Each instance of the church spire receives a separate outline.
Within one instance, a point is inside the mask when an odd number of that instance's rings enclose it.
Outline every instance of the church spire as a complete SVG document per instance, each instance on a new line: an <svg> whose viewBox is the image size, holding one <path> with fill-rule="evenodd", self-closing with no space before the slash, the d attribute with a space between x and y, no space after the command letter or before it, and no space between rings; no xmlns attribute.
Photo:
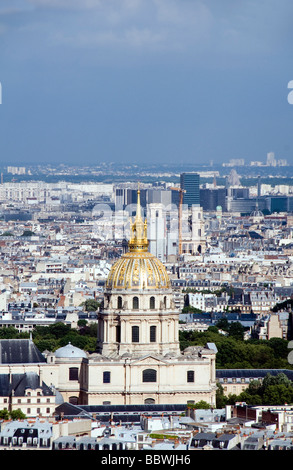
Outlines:
<svg viewBox="0 0 293 470"><path fill-rule="evenodd" d="M148 251L147 228L147 220L143 221L141 214L140 191L138 188L137 195L137 205L136 216L133 223L130 220L131 236L129 242L129 247L130 251Z"/></svg>

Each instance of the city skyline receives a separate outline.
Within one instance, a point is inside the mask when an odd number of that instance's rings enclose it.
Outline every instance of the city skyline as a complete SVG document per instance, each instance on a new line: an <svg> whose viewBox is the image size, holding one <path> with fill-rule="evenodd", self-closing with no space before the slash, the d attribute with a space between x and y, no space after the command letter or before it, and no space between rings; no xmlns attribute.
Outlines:
<svg viewBox="0 0 293 470"><path fill-rule="evenodd" d="M1 39L0 80L2 93L0 144L1 164L36 164L40 163L93 164L104 161L111 162L174 164L179 161L187 164L220 163L235 159L250 161L265 161L268 152L274 152L277 159L285 159L293 165L293 150L291 140L293 125L293 108L288 99L290 91L288 84L293 79L291 61L292 32L290 28L292 5L286 0L276 8L274 2L221 2L220 8L215 1L203 2L152 0L97 1L3 0L0 10L0 31Z"/></svg>

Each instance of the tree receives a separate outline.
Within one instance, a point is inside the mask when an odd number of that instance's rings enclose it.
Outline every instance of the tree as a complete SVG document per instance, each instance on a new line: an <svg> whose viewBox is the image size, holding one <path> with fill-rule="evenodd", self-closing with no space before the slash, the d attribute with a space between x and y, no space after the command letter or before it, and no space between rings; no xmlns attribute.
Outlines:
<svg viewBox="0 0 293 470"><path fill-rule="evenodd" d="M293 402L293 383L285 374L281 373L274 376L267 374L262 381L263 382L255 380L250 383L249 387L238 395L228 395L227 404L234 404L238 401L245 402L249 405L282 405Z"/></svg>
<svg viewBox="0 0 293 470"><path fill-rule="evenodd" d="M19 334L17 329L13 327L7 327L5 328L1 328L0 331L0 339L15 339L19 337Z"/></svg>
<svg viewBox="0 0 293 470"><path fill-rule="evenodd" d="M288 403L292 403L293 399L293 390L292 386L288 388L285 384L277 384L275 385L271 385L266 388L263 395L263 404L266 405L283 405Z"/></svg>
<svg viewBox="0 0 293 470"><path fill-rule="evenodd" d="M229 323L227 319L228 318L223 318L217 321L219 322L216 323L216 327L219 329L221 329L225 331L227 331L229 328Z"/></svg>
<svg viewBox="0 0 293 470"><path fill-rule="evenodd" d="M269 340L268 341L268 345L273 349L275 357L287 359L288 351L288 341L281 338L278 338L274 337Z"/></svg>
<svg viewBox="0 0 293 470"><path fill-rule="evenodd" d="M194 404L188 404L188 407L190 407L194 409L210 409L211 407L211 405L203 400L200 400L200 401Z"/></svg>
<svg viewBox="0 0 293 470"><path fill-rule="evenodd" d="M182 313L200 313L204 312L202 310L192 306L188 305L189 306L185 306L182 310Z"/></svg>
<svg viewBox="0 0 293 470"><path fill-rule="evenodd" d="M223 386L219 383L217 384L216 397L216 405L217 409L220 409L225 407L227 403L227 397L225 396Z"/></svg>
<svg viewBox="0 0 293 470"><path fill-rule="evenodd" d="M29 230L24 230L23 234L20 236L25 237L30 237L35 235L35 233L33 231Z"/></svg>
<svg viewBox="0 0 293 470"><path fill-rule="evenodd" d="M19 409L15 410L13 410L10 412L10 416L12 420L19 420L26 419L26 415Z"/></svg>
<svg viewBox="0 0 293 470"><path fill-rule="evenodd" d="M95 311L99 309L100 303L98 302L94 299L87 299L86 301L81 304L81 306L84 306L86 312L87 311Z"/></svg>
<svg viewBox="0 0 293 470"><path fill-rule="evenodd" d="M40 338L38 339L34 339L34 342L36 346L39 350L40 352L49 351L53 351L57 349L58 347L58 342L53 338L49 339L51 338L45 339Z"/></svg>
<svg viewBox="0 0 293 470"><path fill-rule="evenodd" d="M58 323L53 324L48 327L50 332L56 339L60 339L62 338L71 331L71 326L69 325L67 325L61 322L56 322Z"/></svg>
<svg viewBox="0 0 293 470"><path fill-rule="evenodd" d="M244 337L244 333L245 329L241 324L240 322L231 322L228 328L228 332L229 336L230 336L238 340L239 340L243 341Z"/></svg>
<svg viewBox="0 0 293 470"><path fill-rule="evenodd" d="M261 386L263 394L269 387L277 385L283 385L289 388L293 386L292 381L283 373L278 373L277 375L273 376L272 374L268 373L264 378Z"/></svg>
<svg viewBox="0 0 293 470"><path fill-rule="evenodd" d="M261 395L257 394L251 394L247 391L246 390L242 392L241 392L236 401L244 402L248 405L258 406L263 404L263 400Z"/></svg>
<svg viewBox="0 0 293 470"><path fill-rule="evenodd" d="M60 339L59 343L59 347L63 347L70 343L74 346L80 349L85 349L86 347L87 342L88 342L86 337L79 335L77 331L72 331L67 334L67 335Z"/></svg>
<svg viewBox="0 0 293 470"><path fill-rule="evenodd" d="M8 420L9 418L9 413L7 409L4 409L0 410L0 419L4 420Z"/></svg>

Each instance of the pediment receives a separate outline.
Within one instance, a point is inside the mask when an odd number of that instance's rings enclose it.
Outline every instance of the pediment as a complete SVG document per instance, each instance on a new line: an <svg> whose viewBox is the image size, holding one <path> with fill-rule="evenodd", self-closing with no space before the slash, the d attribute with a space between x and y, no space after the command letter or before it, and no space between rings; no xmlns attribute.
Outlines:
<svg viewBox="0 0 293 470"><path fill-rule="evenodd" d="M132 360L132 366L133 364L138 365L153 365L168 364L168 361L167 361L162 358L157 357L154 355L150 354L134 360L133 362Z"/></svg>

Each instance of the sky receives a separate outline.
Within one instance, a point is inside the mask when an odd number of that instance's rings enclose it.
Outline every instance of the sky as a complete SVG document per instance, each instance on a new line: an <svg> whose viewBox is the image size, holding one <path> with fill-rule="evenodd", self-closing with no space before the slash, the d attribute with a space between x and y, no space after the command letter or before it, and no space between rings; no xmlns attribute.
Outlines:
<svg viewBox="0 0 293 470"><path fill-rule="evenodd" d="M288 83L293 80L293 0L123 0L0 0L0 73L1 93L0 116L0 165L58 164L81 165L94 165L105 162L176 164L214 164L240 158L246 161L265 161L268 152L274 152L277 159L286 159L293 166L293 105L290 101Z"/></svg>

